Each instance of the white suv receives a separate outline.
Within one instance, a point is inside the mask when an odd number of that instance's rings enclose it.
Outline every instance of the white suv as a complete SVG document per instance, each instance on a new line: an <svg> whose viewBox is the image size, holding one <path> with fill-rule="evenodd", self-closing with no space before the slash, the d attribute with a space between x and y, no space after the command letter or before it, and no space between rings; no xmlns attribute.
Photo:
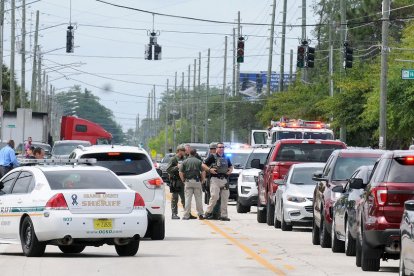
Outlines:
<svg viewBox="0 0 414 276"><path fill-rule="evenodd" d="M165 186L161 178L157 172L149 155L145 150L137 147L113 145L93 145L95 146L84 147L80 146L72 152L69 158L97 158L96 165L105 167L113 171L125 183L132 189L138 192L144 199L148 215L148 228L145 236L155 240L163 240L165 236Z"/></svg>

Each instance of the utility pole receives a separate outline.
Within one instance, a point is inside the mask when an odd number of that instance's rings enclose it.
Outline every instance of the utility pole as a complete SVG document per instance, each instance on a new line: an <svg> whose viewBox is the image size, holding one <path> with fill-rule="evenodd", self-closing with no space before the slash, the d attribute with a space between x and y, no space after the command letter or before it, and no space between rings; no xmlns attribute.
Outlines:
<svg viewBox="0 0 414 276"><path fill-rule="evenodd" d="M222 114L222 141L225 141L226 135L226 83L227 63L227 36L225 36L225 41L224 60L224 65L223 84L223 95Z"/></svg>
<svg viewBox="0 0 414 276"><path fill-rule="evenodd" d="M38 53L37 54L38 48L38 39L39 19L39 11L37 11L36 14L36 23L34 39L33 53L33 57L32 76L31 93L31 97L30 106L34 112L36 108L36 75L37 71L36 67L37 61L36 61Z"/></svg>
<svg viewBox="0 0 414 276"><path fill-rule="evenodd" d="M280 69L279 88L279 92L283 91L284 89L284 72L285 52L285 46L286 26L287 6L287 0L284 0L283 7L283 17L282 30L281 49L281 54Z"/></svg>
<svg viewBox="0 0 414 276"><path fill-rule="evenodd" d="M175 72L174 92L173 99L173 118L173 146L175 149L176 145L176 124L175 120L176 108L176 99L177 81L177 72Z"/></svg>
<svg viewBox="0 0 414 276"><path fill-rule="evenodd" d="M43 76L41 85L39 103L40 101L40 112L44 112L44 104L45 92L46 76L46 72L47 71L43 70Z"/></svg>
<svg viewBox="0 0 414 276"><path fill-rule="evenodd" d="M269 52L268 67L266 85L267 85L267 89L266 93L268 97L269 96L271 92L271 86L270 88L271 83L272 63L273 52L274 36L275 13L276 11L276 0L273 0L272 13L272 18L270 32L270 39Z"/></svg>
<svg viewBox="0 0 414 276"><path fill-rule="evenodd" d="M289 78L289 85L291 85L293 81L293 49L291 49L290 52L290 63Z"/></svg>
<svg viewBox="0 0 414 276"><path fill-rule="evenodd" d="M21 49L21 59L22 57L21 66L21 83L20 102L20 107L23 108L25 107L26 96L25 93L25 74L26 62L25 51L26 27L26 0L23 0L22 5L22 31L21 38L22 36Z"/></svg>
<svg viewBox="0 0 414 276"><path fill-rule="evenodd" d="M388 43L389 22L390 12L390 0L383 0L382 7L382 37L381 60L381 71L380 94L380 119L379 126L380 124L379 135L379 149L386 149L386 144L387 124L386 120L387 110L387 84L388 62L388 50L389 52Z"/></svg>
<svg viewBox="0 0 414 276"><path fill-rule="evenodd" d="M156 94L155 85L153 85L153 110L154 116L153 114L154 124L154 136L157 136L158 128L157 111L158 107L157 109L156 98Z"/></svg>
<svg viewBox="0 0 414 276"><path fill-rule="evenodd" d="M196 108L196 113L195 134L195 142L199 142L199 130L198 117L200 116L197 116L201 110L200 105L200 97L202 96L201 89L201 52L199 52L198 72L197 94L197 98L196 99L197 103Z"/></svg>
<svg viewBox="0 0 414 276"><path fill-rule="evenodd" d="M203 143L208 143L208 118L209 114L208 105L210 88L209 86L210 68L210 48L208 48L207 68L207 72L206 89L205 109L205 116L204 135Z"/></svg>
<svg viewBox="0 0 414 276"><path fill-rule="evenodd" d="M306 34L306 0L302 0L302 36L302 42L306 40L307 39ZM305 82L307 82L307 70L306 68L302 68L302 80Z"/></svg>
<svg viewBox="0 0 414 276"><path fill-rule="evenodd" d="M240 73L240 63L238 63L237 62L236 67L235 86L236 84L235 93L236 93L235 96L237 96L239 94L240 78L239 79ZM240 11L238 11L238 20L237 37L237 42L238 40L238 39L241 35L241 20ZM237 45L236 47L236 52L237 50Z"/></svg>
<svg viewBox="0 0 414 276"><path fill-rule="evenodd" d="M233 28L233 56L232 61L233 59L232 65L233 63L232 76L232 96L235 96L236 94L236 58L236 52L237 48L236 43L236 39L235 28Z"/></svg>
<svg viewBox="0 0 414 276"><path fill-rule="evenodd" d="M41 54L39 49L38 53L37 72L37 101L38 105L36 109L37 111L41 112L41 98L42 88L41 75L42 77L41 64L42 60L41 59Z"/></svg>
<svg viewBox="0 0 414 276"><path fill-rule="evenodd" d="M180 92L180 120L182 124L182 119L186 117L184 115L183 117L183 112L184 112L183 108L184 92L184 82L185 76L183 71L182 74L182 78Z"/></svg>
<svg viewBox="0 0 414 276"><path fill-rule="evenodd" d="M195 117L196 119L195 108L195 103L194 105L196 94L196 65L197 61L198 60L194 59L194 66L193 85L193 95L190 97L192 98L191 105L192 112L191 125L192 129L191 130L191 142L195 143L195 126L196 122Z"/></svg>
<svg viewBox="0 0 414 276"><path fill-rule="evenodd" d="M329 23L329 66L329 74L330 78L329 83L329 94L332 98L334 95L334 84L333 77L334 67L333 69L334 63L334 54L333 50L332 31L332 19L330 16Z"/></svg>
<svg viewBox="0 0 414 276"><path fill-rule="evenodd" d="M169 152L168 151L168 118L169 112L168 108L169 90L169 79L167 79L167 85L166 96L165 113L165 138L164 145L165 153Z"/></svg>
<svg viewBox="0 0 414 276"><path fill-rule="evenodd" d="M2 132L3 128L3 100L2 96L3 88L3 56L4 28L4 4L5 0L1 0L0 9L0 69L1 67L0 74L0 114L1 118L0 123L0 140L4 139L3 138Z"/></svg>
<svg viewBox="0 0 414 276"><path fill-rule="evenodd" d="M11 0L11 46L10 67L10 96L9 101L10 111L15 111L15 99L16 95L15 94L15 77L14 79L15 73L15 0Z"/></svg>
<svg viewBox="0 0 414 276"><path fill-rule="evenodd" d="M191 76L191 65L189 65L188 68L188 75L187 92L187 99L186 110L187 120L190 120L192 115L190 113L190 92Z"/></svg>
<svg viewBox="0 0 414 276"><path fill-rule="evenodd" d="M343 45L346 39L346 27L347 29L346 22L346 4L345 0L340 0L340 5L341 25L341 47L343 47ZM340 122L340 140L345 143L346 143L346 128L344 123L342 122ZM342 73L345 73L343 66L341 66L341 76L343 75ZM340 60L342 61L342 57Z"/></svg>

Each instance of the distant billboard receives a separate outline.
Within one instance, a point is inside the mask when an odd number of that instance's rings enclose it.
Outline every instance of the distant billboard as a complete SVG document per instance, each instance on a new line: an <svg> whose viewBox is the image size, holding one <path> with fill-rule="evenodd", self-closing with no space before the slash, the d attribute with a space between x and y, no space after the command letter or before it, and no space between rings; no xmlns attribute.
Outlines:
<svg viewBox="0 0 414 276"><path fill-rule="evenodd" d="M267 88L266 83L267 85L267 72L263 71L258 72L241 72L239 77L240 85L239 94L249 97L258 97L265 93ZM270 82L271 91L274 92L278 90L280 74L272 71ZM283 74L284 85L290 85L290 74ZM293 82L295 79L296 75L295 74L291 77Z"/></svg>

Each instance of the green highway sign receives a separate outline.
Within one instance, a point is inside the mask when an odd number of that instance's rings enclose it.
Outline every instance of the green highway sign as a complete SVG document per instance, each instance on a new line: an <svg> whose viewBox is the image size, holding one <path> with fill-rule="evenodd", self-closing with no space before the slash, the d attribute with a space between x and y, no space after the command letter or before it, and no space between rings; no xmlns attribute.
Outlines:
<svg viewBox="0 0 414 276"><path fill-rule="evenodd" d="M16 128L16 125L12 124L10 124L6 126L8 127L6 128Z"/></svg>
<svg viewBox="0 0 414 276"><path fill-rule="evenodd" d="M402 79L405 80L414 80L414 69L402 69Z"/></svg>

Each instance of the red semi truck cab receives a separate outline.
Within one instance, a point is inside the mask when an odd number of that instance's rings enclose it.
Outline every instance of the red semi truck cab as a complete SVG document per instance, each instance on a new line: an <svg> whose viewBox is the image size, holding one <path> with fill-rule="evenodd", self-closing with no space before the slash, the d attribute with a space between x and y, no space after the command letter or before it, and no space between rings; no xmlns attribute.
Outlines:
<svg viewBox="0 0 414 276"><path fill-rule="evenodd" d="M112 134L108 132L103 128L99 125L91 121L73 116L62 116L60 138L62 140L83 140L91 142L92 145L101 144L110 144L112 139Z"/></svg>

